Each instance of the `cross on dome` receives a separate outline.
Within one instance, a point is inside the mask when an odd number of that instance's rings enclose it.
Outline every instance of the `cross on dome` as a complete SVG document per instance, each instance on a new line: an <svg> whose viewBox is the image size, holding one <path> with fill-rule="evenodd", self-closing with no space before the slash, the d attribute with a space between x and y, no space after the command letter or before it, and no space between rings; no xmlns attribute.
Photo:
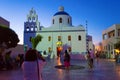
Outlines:
<svg viewBox="0 0 120 80"><path fill-rule="evenodd" d="M64 7L62 6L60 6L59 9L59 11L64 11Z"/></svg>

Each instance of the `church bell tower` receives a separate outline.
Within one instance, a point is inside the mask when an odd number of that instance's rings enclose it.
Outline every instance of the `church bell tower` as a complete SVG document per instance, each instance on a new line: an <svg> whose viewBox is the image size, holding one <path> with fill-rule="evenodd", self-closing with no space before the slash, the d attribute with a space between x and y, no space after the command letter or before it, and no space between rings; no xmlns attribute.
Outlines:
<svg viewBox="0 0 120 80"><path fill-rule="evenodd" d="M27 20L28 21L24 22L24 39L23 37L24 41L24 45L29 46L27 47L32 47L32 45L30 41L31 38L36 36L36 32L40 31L41 30L40 23L38 20L38 15L37 15L35 10L32 8L29 12L29 14L27 16Z"/></svg>

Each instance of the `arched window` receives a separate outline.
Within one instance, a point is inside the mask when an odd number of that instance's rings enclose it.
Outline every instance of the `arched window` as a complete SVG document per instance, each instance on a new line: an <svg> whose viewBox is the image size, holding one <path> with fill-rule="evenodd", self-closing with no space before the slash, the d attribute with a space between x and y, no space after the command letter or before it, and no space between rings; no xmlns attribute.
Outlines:
<svg viewBox="0 0 120 80"><path fill-rule="evenodd" d="M59 23L62 23L62 18L59 18Z"/></svg>
<svg viewBox="0 0 120 80"><path fill-rule="evenodd" d="M54 23L54 18L53 20L53 25Z"/></svg>
<svg viewBox="0 0 120 80"><path fill-rule="evenodd" d="M68 41L71 41L71 36L69 34L68 39Z"/></svg>
<svg viewBox="0 0 120 80"><path fill-rule="evenodd" d="M78 38L79 42L81 40L81 36L79 34Z"/></svg>
<svg viewBox="0 0 120 80"><path fill-rule="evenodd" d="M58 41L61 41L61 36L58 36Z"/></svg>
<svg viewBox="0 0 120 80"><path fill-rule="evenodd" d="M30 35L29 40L31 43L32 38Z"/></svg>
<svg viewBox="0 0 120 80"><path fill-rule="evenodd" d="M71 47L68 47L68 51L71 52L72 51Z"/></svg>
<svg viewBox="0 0 120 80"><path fill-rule="evenodd" d="M48 41L51 41L51 36L49 36L48 39Z"/></svg>
<svg viewBox="0 0 120 80"><path fill-rule="evenodd" d="M48 52L51 52L52 51L51 47L48 47Z"/></svg>
<svg viewBox="0 0 120 80"><path fill-rule="evenodd" d="M32 20L33 21L35 21L35 17L33 15Z"/></svg>
<svg viewBox="0 0 120 80"><path fill-rule="evenodd" d="M68 17L68 25L70 23L70 19Z"/></svg>
<svg viewBox="0 0 120 80"><path fill-rule="evenodd" d="M37 31L37 25L35 28L35 31Z"/></svg>
<svg viewBox="0 0 120 80"><path fill-rule="evenodd" d="M29 31L29 27L26 27L26 31Z"/></svg>
<svg viewBox="0 0 120 80"><path fill-rule="evenodd" d="M35 28L31 27L31 31L34 31L34 29Z"/></svg>
<svg viewBox="0 0 120 80"><path fill-rule="evenodd" d="M33 21L32 20L31 17L28 18L29 22Z"/></svg>

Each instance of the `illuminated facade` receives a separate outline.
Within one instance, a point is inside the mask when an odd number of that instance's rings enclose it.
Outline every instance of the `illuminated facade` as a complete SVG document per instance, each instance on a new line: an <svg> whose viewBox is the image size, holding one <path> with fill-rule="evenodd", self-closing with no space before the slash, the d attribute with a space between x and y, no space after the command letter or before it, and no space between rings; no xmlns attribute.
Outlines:
<svg viewBox="0 0 120 80"><path fill-rule="evenodd" d="M64 7L60 6L62 7L59 7L58 12L56 12L53 16L51 21L52 23L50 27L43 27L39 25L34 27L37 29L32 29L32 30L31 32L31 27L28 26L28 28L26 25L31 23L30 21L29 23L29 19L26 23L25 21L24 30L24 43L25 45L29 45L29 47L31 47L30 42L30 38L36 36L34 35L40 34L43 38L41 42L40 42L36 48L39 51L45 51L49 53L52 52L56 57L57 50L62 50L63 52L67 49L68 49L74 54L82 54L86 53L86 31L84 27L84 26L81 25L77 26L73 26L72 23L72 18L68 13L64 11ZM38 22L37 20L37 22L36 25Z"/></svg>
<svg viewBox="0 0 120 80"><path fill-rule="evenodd" d="M115 45L119 40L120 42L120 24L115 24L113 25L107 29L102 32L102 36L103 38L102 42L103 48L104 53L106 53L108 58L113 58L115 49L114 43Z"/></svg>

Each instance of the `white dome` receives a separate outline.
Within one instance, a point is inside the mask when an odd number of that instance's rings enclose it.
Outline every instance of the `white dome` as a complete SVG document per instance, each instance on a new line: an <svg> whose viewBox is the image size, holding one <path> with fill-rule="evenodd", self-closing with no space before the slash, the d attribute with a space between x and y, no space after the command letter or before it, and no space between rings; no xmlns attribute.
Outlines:
<svg viewBox="0 0 120 80"><path fill-rule="evenodd" d="M61 5L58 9L60 10L54 14L52 20L52 25L55 26L63 25L67 26L71 26L72 24L72 19L70 15L66 12L64 11L64 7L62 6Z"/></svg>

